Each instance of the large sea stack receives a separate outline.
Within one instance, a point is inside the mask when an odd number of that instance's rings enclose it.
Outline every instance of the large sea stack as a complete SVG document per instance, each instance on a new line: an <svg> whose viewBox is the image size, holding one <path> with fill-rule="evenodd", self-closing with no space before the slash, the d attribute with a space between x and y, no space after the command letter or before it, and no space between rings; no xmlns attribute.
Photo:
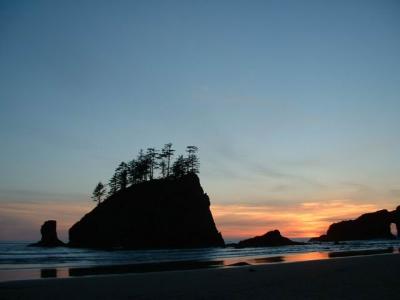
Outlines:
<svg viewBox="0 0 400 300"><path fill-rule="evenodd" d="M154 249L161 248L184 248L203 247L224 246L224 241L221 235L217 230L209 207L210 203L209 198L202 189L198 176L194 174L188 174L180 178L172 178L152 180L134 185L118 192L105 200L70 228L69 233L70 246L75 247L102 248Z"/></svg>
<svg viewBox="0 0 400 300"><path fill-rule="evenodd" d="M327 233L319 237L313 238L309 241L314 242L323 242L336 241L357 240L382 239L390 239L397 238L391 232L391 223L395 224L398 230L400 229L400 205L395 211L382 210L370 213L364 214L353 220L348 220L335 223L329 226Z"/></svg>

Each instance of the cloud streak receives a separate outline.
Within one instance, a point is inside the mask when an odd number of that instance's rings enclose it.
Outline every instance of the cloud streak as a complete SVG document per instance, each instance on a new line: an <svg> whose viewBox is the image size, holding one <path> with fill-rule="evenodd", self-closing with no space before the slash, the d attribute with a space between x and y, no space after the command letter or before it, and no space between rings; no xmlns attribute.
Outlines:
<svg viewBox="0 0 400 300"><path fill-rule="evenodd" d="M8 202L2 201L0 204L0 240L26 240L28 241L40 239L40 227L45 220L53 219L57 220L57 227L60 238L66 241L68 234L68 229L86 213L90 211L93 206L93 203L61 202L52 201L32 202L26 202L22 201L16 202Z"/></svg>

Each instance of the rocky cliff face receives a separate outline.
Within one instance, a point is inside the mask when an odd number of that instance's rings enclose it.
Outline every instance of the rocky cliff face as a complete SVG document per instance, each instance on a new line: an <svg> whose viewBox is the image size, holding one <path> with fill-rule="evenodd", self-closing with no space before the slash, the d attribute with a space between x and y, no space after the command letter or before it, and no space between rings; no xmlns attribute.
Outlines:
<svg viewBox="0 0 400 300"><path fill-rule="evenodd" d="M69 231L70 247L109 248L119 247L136 249L153 248L174 248L197 247L224 246L224 242L221 235L217 230L209 207L210 203L208 196L204 192L200 184L199 178L194 174L190 174L178 179L160 179L137 184L119 192L107 199L87 214L78 222L71 227Z"/></svg>
<svg viewBox="0 0 400 300"><path fill-rule="evenodd" d="M395 210L390 212L386 210L382 210L371 213L364 214L354 220L343 221L330 225L326 234L316 238L311 239L312 242L317 241L317 242L334 241L357 240L380 239L391 239L395 238L392 234L390 228L391 223L396 224L398 229L400 229L400 206Z"/></svg>
<svg viewBox="0 0 400 300"><path fill-rule="evenodd" d="M30 245L28 246L47 247L51 247L66 246L63 242L58 239L56 227L56 221L54 220L47 220L49 221L45 221L40 230L42 237L40 241L36 243Z"/></svg>

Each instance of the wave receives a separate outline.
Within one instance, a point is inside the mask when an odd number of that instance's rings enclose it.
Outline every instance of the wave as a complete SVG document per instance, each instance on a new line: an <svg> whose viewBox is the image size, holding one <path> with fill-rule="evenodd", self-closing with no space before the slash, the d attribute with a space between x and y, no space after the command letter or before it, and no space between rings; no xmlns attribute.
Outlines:
<svg viewBox="0 0 400 300"><path fill-rule="evenodd" d="M116 250L112 251L70 248L64 247L50 249L33 247L27 247L28 243L14 242L0 242L0 270L5 269L37 268L50 267L67 267L90 266L123 264L142 263L156 263L172 261L187 261L191 260L200 261L236 258L247 258L268 257L300 253L321 252L335 252L346 251L396 248L400 248L400 240L374 240L372 241L354 241L342 242L338 244L331 243L311 244L294 246L254 248L237 249L232 247L220 248L180 249L152 250Z"/></svg>

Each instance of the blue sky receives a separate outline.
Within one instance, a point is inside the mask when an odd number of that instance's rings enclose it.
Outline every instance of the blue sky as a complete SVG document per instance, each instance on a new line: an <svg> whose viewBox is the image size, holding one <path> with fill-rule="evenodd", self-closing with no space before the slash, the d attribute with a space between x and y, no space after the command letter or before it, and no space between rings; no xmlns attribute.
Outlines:
<svg viewBox="0 0 400 300"><path fill-rule="evenodd" d="M180 153L186 145L196 144L200 149L202 184L215 205L233 204L283 206L339 200L391 208L400 203L400 70L400 5L398 1L294 1L0 1L0 194L0 214L2 204L53 201L74 205L87 201L94 186L99 180L107 181L120 161L133 158L139 149L172 142ZM1 224L7 228L21 221L16 218Z"/></svg>

